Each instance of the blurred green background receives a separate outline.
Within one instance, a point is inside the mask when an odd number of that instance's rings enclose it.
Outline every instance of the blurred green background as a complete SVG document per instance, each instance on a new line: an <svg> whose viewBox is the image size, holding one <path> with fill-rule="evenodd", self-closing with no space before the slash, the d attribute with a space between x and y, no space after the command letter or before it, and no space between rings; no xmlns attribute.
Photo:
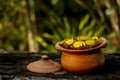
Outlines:
<svg viewBox="0 0 120 80"><path fill-rule="evenodd" d="M119 52L120 50L120 0L0 0L0 49L4 49L10 51L29 51L34 52L32 51L43 52L57 52L54 47L55 43L62 40L67 37L79 36L83 35L94 36L105 37L108 41L109 42L108 46L104 49L103 50L108 53Z"/></svg>

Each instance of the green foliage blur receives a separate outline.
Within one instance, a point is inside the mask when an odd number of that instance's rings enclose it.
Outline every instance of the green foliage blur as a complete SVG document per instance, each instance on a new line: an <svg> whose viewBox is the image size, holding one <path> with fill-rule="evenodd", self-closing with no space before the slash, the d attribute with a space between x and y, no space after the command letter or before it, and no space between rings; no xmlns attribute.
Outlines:
<svg viewBox="0 0 120 80"><path fill-rule="evenodd" d="M85 1L79 0L0 0L0 49L4 49L10 51L19 51L44 52L56 52L55 48L54 47L55 43L60 41L64 39L64 38L78 36L84 35L93 36L105 37L109 42L109 43L108 47L103 51L110 53L119 51L120 47L118 44L120 43L119 21L120 21L118 16L120 15L119 8L119 2L115 1L114 2L109 0L102 1L100 0L88 0L90 1L84 0ZM111 12L113 12L116 11L116 14Z"/></svg>

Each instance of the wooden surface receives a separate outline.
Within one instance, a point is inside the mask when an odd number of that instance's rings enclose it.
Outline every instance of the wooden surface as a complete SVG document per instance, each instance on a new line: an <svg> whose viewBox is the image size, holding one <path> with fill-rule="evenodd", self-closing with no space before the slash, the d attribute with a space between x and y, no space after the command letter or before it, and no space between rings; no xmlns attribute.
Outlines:
<svg viewBox="0 0 120 80"><path fill-rule="evenodd" d="M3 80L120 80L120 53L109 54L105 54L105 60L106 58L105 64L102 68L89 73L83 74L73 74L65 72L64 69L59 72L56 73L44 74L33 73L27 70L26 67L28 64L32 62L40 59L43 54L37 53L21 52L2 52L4 51L0 52L0 80L2 79ZM58 62L59 64L60 62L60 54L57 55L55 54L50 53L46 55L50 56L48 57L51 59Z"/></svg>

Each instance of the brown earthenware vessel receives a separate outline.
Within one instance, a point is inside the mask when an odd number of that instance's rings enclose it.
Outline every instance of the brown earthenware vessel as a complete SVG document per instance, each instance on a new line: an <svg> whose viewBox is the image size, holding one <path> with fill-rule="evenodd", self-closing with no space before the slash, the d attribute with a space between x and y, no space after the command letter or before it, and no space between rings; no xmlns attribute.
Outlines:
<svg viewBox="0 0 120 80"><path fill-rule="evenodd" d="M106 47L107 43L107 40L105 38L101 38L103 41L101 44L95 47L88 49L78 50L66 49L61 46L60 45L59 41L57 44L56 42L55 48L60 51L62 51L61 62L63 68L67 71L73 73L86 73L91 71L104 65L105 59L103 52L102 53L101 48Z"/></svg>

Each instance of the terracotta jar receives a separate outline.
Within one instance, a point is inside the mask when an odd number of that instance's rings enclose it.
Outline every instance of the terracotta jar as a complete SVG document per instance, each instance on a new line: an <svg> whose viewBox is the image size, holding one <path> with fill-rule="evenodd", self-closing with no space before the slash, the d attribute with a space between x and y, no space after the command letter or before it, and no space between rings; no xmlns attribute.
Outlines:
<svg viewBox="0 0 120 80"><path fill-rule="evenodd" d="M66 49L61 46L60 45L59 41L57 44L56 42L55 48L60 51L62 51L61 62L63 68L67 71L73 73L86 73L91 71L104 65L105 59L103 52L102 53L101 48L105 47L107 44L107 40L105 38L101 38L103 41L101 44L93 48L88 49L78 50Z"/></svg>

